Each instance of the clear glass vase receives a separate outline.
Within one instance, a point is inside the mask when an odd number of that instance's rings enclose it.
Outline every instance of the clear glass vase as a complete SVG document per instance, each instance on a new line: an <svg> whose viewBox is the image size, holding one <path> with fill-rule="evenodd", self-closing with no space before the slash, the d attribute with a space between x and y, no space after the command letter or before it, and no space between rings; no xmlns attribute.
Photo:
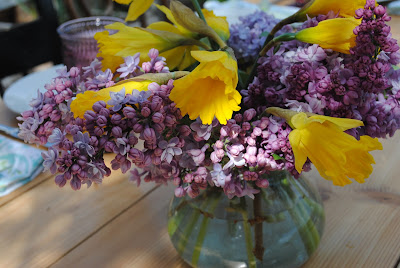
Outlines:
<svg viewBox="0 0 400 268"><path fill-rule="evenodd" d="M266 175L271 185L258 194L254 200L248 197L228 199L222 191L217 189L204 190L198 197L192 199L188 197L172 199L168 215L168 230L172 243L182 258L189 264L194 267L298 267L305 263L317 248L323 231L324 223L324 209L318 192L302 177L295 179L287 171L278 171Z"/></svg>

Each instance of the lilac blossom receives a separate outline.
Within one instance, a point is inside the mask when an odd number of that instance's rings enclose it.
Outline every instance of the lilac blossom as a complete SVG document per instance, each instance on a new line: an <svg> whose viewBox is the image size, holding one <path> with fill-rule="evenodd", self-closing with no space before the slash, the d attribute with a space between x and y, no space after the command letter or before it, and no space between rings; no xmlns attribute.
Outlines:
<svg viewBox="0 0 400 268"><path fill-rule="evenodd" d="M177 146L179 142L179 138L175 137L168 142L164 140L160 141L158 145L159 148L163 150L162 154L161 155L161 161L165 161L169 163L171 163L172 160L174 156L183 154L182 153L182 149L178 147Z"/></svg>
<svg viewBox="0 0 400 268"><path fill-rule="evenodd" d="M101 69L102 65L100 61L96 58L91 62L89 66L82 67L83 73L82 75L85 77L95 76Z"/></svg>
<svg viewBox="0 0 400 268"><path fill-rule="evenodd" d="M139 91L135 89L134 89L130 95L128 100L127 101L128 103L133 104L142 103L146 101L151 95L152 94L151 91Z"/></svg>
<svg viewBox="0 0 400 268"><path fill-rule="evenodd" d="M80 130L76 135L73 136L74 142L75 143L74 146L80 150L82 154L83 153L90 155L88 156L93 156L95 153L95 149L89 143L90 140L88 132L83 134Z"/></svg>
<svg viewBox="0 0 400 268"><path fill-rule="evenodd" d="M48 148L50 149L46 152L43 152L41 153L44 160L43 164L44 168L44 171L50 170L51 174L55 174L57 169L56 161L58 156L58 152L57 150L53 148Z"/></svg>
<svg viewBox="0 0 400 268"><path fill-rule="evenodd" d="M48 142L52 143L53 146L56 146L62 142L65 138L65 136L59 128L55 128L50 136L49 135Z"/></svg>
<svg viewBox="0 0 400 268"><path fill-rule="evenodd" d="M115 112L120 110L122 107L127 101L127 100L125 97L125 87L118 92L110 92L111 101L110 99L107 103L107 104L113 106L112 110Z"/></svg>
<svg viewBox="0 0 400 268"><path fill-rule="evenodd" d="M197 117L196 121L190 124L190 128L194 131L195 131L197 136L201 139L207 140L210 138L213 127L215 127L218 123L218 121L214 119L211 125L203 125L199 117L198 119Z"/></svg>
<svg viewBox="0 0 400 268"><path fill-rule="evenodd" d="M125 78L130 75L134 75L135 76L142 73L136 73L136 71L140 69L139 65L140 59L140 53L137 53L133 56L129 56L124 58L124 63L120 65L122 66L116 70L121 73L120 77L123 78Z"/></svg>
<svg viewBox="0 0 400 268"><path fill-rule="evenodd" d="M230 182L231 178L232 175L230 173L223 169L221 165L217 163L216 162L213 166L213 170L210 173L211 179L213 183L216 187L224 187L226 183Z"/></svg>

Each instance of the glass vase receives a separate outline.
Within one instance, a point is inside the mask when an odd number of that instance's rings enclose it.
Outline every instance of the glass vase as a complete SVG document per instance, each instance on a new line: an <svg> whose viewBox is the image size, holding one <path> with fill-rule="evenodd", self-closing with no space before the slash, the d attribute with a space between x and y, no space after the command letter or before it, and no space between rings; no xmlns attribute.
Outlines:
<svg viewBox="0 0 400 268"><path fill-rule="evenodd" d="M277 171L266 175L270 183L269 187L263 190L252 199L247 197L228 199L220 188L211 188L200 193L194 200L189 197L178 198L174 197L171 202L168 215L168 230L172 243L181 257L193 267L298 267L305 263L317 248L323 231L324 223L324 209L318 192L302 177L296 179L285 171Z"/></svg>

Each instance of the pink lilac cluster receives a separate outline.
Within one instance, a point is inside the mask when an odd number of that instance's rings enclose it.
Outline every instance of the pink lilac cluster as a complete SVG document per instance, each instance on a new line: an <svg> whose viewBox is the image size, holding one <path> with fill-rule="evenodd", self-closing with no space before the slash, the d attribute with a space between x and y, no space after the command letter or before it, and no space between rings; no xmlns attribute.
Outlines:
<svg viewBox="0 0 400 268"><path fill-rule="evenodd" d="M392 136L400 126L400 99L399 86L400 72L392 67L400 62L399 47L395 39L391 38L390 27L385 23L391 19L386 13L386 9L380 5L375 7L375 1L368 0L364 9L357 10L356 18L362 19L362 23L353 31L357 36L355 47L351 49L350 54L339 53L313 45L293 41L284 43L274 52L271 48L266 57L260 58L257 76L247 89L242 92L245 107L257 107L257 112L262 113L267 106L274 106L336 117L344 117L362 120L366 126L348 132L357 137L364 134L374 137L381 137ZM307 20L301 28L317 25L319 21L333 17L333 14Z"/></svg>

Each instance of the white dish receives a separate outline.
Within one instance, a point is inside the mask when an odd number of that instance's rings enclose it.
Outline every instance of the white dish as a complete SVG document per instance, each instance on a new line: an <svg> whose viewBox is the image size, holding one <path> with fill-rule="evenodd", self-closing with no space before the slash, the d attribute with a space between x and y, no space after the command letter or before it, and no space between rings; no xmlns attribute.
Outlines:
<svg viewBox="0 0 400 268"><path fill-rule="evenodd" d="M283 19L293 14L300 9L297 7L290 6L272 5L265 3L261 2L261 6L241 0L237 1L231 1L233 0L225 2L211 1L206 1L204 5L205 9L213 10L217 16L226 16L229 23L230 24L240 23L239 18L253 13L258 10L264 10L268 14L272 15L276 18Z"/></svg>
<svg viewBox="0 0 400 268"><path fill-rule="evenodd" d="M63 64L59 64L45 70L32 73L27 75L13 83L10 87L8 87L4 93L3 100L5 104L8 108L14 112L19 114L32 108L29 105L30 101L37 96L37 92L38 88L42 93L46 91L45 87L44 89L45 84L51 83L49 82L58 75L56 71L64 66Z"/></svg>

